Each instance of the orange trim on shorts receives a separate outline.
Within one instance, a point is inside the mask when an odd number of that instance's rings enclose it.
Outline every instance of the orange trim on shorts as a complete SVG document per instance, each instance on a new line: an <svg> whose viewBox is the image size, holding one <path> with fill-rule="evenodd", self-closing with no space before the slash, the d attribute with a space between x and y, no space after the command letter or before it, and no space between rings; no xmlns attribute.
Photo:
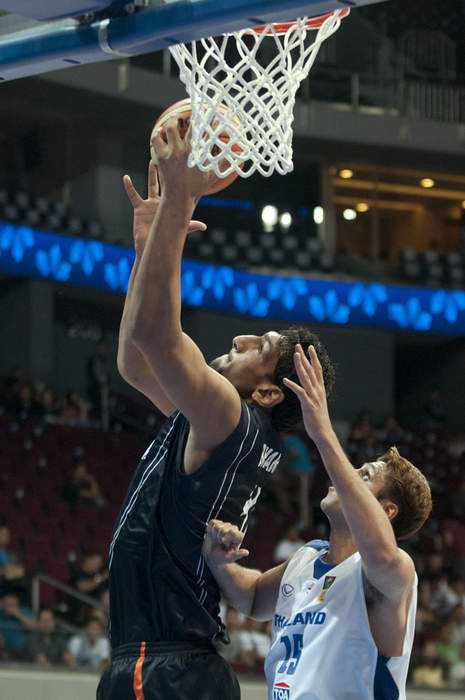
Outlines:
<svg viewBox="0 0 465 700"><path fill-rule="evenodd" d="M136 663L133 680L133 688L136 700L144 700L142 669L145 656L146 642L141 642L140 655Z"/></svg>

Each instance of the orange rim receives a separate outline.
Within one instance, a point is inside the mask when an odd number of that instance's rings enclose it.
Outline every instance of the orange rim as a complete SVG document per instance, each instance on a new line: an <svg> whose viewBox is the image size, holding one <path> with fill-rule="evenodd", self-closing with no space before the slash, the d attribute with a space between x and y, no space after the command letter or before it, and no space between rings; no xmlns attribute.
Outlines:
<svg viewBox="0 0 465 700"><path fill-rule="evenodd" d="M345 9L338 10L314 17L308 19L305 23L306 28L312 29L316 29L320 28L327 18L337 13L341 19L347 16L350 12L350 8L343 8ZM290 28L296 24L296 21L289 21L291 22L273 23L273 25L275 34L285 34ZM257 33L263 33L268 25L260 25L251 29ZM266 34L272 34L272 30L268 30Z"/></svg>

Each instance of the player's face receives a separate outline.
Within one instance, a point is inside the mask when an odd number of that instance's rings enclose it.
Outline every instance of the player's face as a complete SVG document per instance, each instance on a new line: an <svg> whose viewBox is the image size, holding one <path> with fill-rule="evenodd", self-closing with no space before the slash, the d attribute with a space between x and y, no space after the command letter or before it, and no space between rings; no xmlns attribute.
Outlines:
<svg viewBox="0 0 465 700"><path fill-rule="evenodd" d="M361 480L376 497L383 487L384 483L384 473L385 463L379 459L378 461L366 463L356 470ZM334 512L341 511L341 507L338 494L334 487L330 484L327 495L319 502L322 509L328 517Z"/></svg>
<svg viewBox="0 0 465 700"><path fill-rule="evenodd" d="M222 355L211 362L210 366L231 381L243 398L248 398L260 383L273 377L279 353L278 348L279 334L273 330L261 336L251 335L236 336L232 342L232 347L228 354Z"/></svg>

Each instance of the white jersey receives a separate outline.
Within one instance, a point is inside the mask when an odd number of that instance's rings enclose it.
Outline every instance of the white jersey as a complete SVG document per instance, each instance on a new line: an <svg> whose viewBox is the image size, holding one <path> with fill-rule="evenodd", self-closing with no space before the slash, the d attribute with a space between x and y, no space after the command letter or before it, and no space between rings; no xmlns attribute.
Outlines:
<svg viewBox="0 0 465 700"><path fill-rule="evenodd" d="M278 600L273 620L272 645L264 666L271 700L406 700L405 685L414 635L417 592L417 579L416 574L408 616L402 656L389 658L379 654L370 630L363 585L361 556L358 552L334 567L317 579L314 575L315 561L329 550L328 542L314 541L299 549L289 563L282 578Z"/></svg>

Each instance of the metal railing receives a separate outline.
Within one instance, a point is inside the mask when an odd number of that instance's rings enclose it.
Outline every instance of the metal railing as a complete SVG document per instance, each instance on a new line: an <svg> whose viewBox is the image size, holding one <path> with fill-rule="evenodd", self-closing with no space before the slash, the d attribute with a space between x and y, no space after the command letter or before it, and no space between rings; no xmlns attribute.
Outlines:
<svg viewBox="0 0 465 700"><path fill-rule="evenodd" d="M98 600L81 592L74 588L62 582L43 573L40 572L35 574L32 580L31 595L31 600L33 612L37 615L40 609L40 587L41 583L44 583L67 595L76 599L83 603L99 610L105 613L107 613L105 606Z"/></svg>

